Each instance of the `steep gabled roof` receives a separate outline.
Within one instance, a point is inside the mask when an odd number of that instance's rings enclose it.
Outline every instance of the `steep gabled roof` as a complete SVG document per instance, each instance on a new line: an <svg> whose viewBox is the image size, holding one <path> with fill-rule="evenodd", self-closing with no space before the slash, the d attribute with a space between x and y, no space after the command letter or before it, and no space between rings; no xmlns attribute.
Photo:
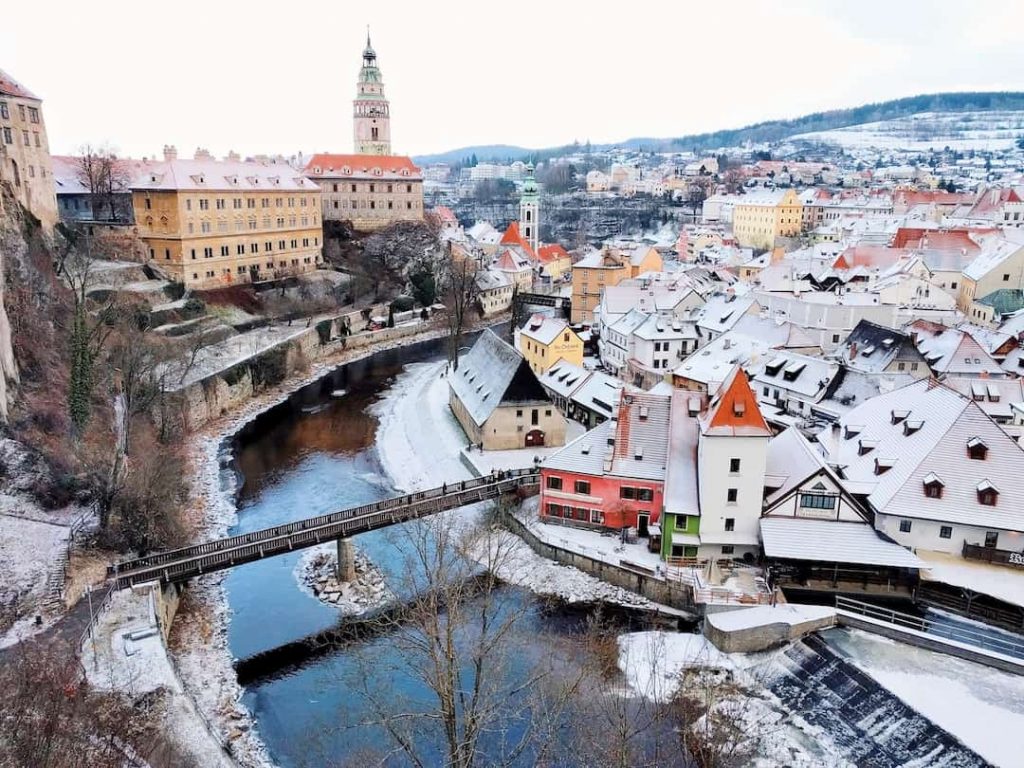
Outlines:
<svg viewBox="0 0 1024 768"><path fill-rule="evenodd" d="M502 237L499 244L521 248L527 258L533 259L535 255L533 250L529 243L522 237L517 221L512 221L509 225Z"/></svg>
<svg viewBox="0 0 1024 768"><path fill-rule="evenodd" d="M771 432L759 408L754 394L750 387L748 378L743 369L737 366L729 377L725 380L712 401L706 414L701 423L701 433L706 436L728 435L735 436L758 436L771 437Z"/></svg>
<svg viewBox="0 0 1024 768"><path fill-rule="evenodd" d="M459 360L459 368L449 376L449 385L475 423L479 425L483 424L498 406L516 403L550 403L550 398L520 353L488 329L483 332L469 352Z"/></svg>

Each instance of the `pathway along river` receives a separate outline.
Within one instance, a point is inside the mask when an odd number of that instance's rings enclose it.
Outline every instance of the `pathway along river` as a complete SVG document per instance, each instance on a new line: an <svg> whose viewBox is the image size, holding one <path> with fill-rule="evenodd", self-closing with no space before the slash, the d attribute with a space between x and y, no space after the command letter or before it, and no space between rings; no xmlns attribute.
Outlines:
<svg viewBox="0 0 1024 768"><path fill-rule="evenodd" d="M273 657L274 673L247 675L244 701L253 713L261 735L276 763L286 768L354 764L386 753L392 745L382 728L363 724L373 712L358 686L371 667L373 693L390 695L396 700L427 701L431 693L402 662L389 635L372 635L311 655L300 652L294 660L281 648L339 626L339 611L318 601L298 585L295 571L301 552L240 566L229 573L225 584L231 615L228 640L231 653L241 661L258 655ZM301 390L245 427L234 442L235 469L242 478L238 499L238 520L233 535L387 497L395 493L383 471L375 445L377 423L370 407L384 396L407 364L442 359L444 339L381 352L348 364ZM558 666L571 669L578 661L571 638L585 619L579 610L554 607L517 588L503 587L503 596L514 609L526 609L522 627L532 639L505 671L510 678L525 674L534 660L554 654ZM401 559L393 528L357 536L356 543L388 576L397 576ZM409 761L397 755L389 762L403 766ZM430 764L444 763L436 751ZM522 725L512 723L512 737ZM484 749L502 749L495 742ZM521 764L533 763L527 755Z"/></svg>

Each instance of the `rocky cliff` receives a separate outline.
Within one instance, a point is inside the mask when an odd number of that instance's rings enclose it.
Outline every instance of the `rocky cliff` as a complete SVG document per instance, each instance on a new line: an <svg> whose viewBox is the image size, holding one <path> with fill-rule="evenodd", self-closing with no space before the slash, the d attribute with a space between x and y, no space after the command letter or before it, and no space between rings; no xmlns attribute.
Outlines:
<svg viewBox="0 0 1024 768"><path fill-rule="evenodd" d="M6 422L8 414L8 402L10 385L17 382L17 372L12 343L11 328L4 301L6 277L4 258L13 240L20 237L18 224L13 220L12 206L7 204L11 201L6 199L0 207L0 423Z"/></svg>

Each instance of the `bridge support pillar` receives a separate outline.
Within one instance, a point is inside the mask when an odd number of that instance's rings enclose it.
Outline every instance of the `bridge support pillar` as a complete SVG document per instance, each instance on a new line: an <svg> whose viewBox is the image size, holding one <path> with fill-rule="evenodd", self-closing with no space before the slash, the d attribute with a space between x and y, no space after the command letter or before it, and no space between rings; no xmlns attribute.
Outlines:
<svg viewBox="0 0 1024 768"><path fill-rule="evenodd" d="M339 582L351 582L356 580L355 563L355 551L353 543L350 538L339 538L337 541L337 557L336 576Z"/></svg>

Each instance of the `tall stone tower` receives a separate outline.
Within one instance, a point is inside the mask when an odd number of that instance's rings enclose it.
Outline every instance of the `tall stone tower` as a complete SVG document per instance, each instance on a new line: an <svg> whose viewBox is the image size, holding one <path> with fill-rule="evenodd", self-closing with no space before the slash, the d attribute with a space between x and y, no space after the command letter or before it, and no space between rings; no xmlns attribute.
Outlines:
<svg viewBox="0 0 1024 768"><path fill-rule="evenodd" d="M382 77L376 61L376 54L371 44L368 30L366 46L363 52L363 62L358 81L356 98L353 103L354 107L354 150L355 154L380 155L391 155L389 103L384 95Z"/></svg>
<svg viewBox="0 0 1024 768"><path fill-rule="evenodd" d="M540 222L539 218L540 206L538 187L534 175L534 167L531 162L526 168L526 176L524 180L520 202L520 233L536 254L539 244L539 232Z"/></svg>

